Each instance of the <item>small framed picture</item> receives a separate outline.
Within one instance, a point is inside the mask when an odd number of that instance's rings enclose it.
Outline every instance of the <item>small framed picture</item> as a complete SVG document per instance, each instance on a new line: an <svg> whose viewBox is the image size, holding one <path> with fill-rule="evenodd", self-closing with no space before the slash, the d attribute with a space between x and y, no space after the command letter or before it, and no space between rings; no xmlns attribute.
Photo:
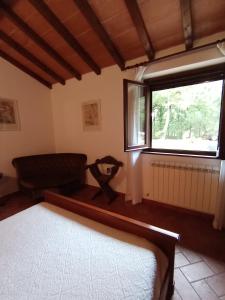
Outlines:
<svg viewBox="0 0 225 300"><path fill-rule="evenodd" d="M91 101L87 101L82 104L82 110L83 124L83 128L86 132L87 131L91 130L96 131L101 129L101 105L100 100L89 100Z"/></svg>
<svg viewBox="0 0 225 300"><path fill-rule="evenodd" d="M18 104L17 100L6 99L4 98L0 98L0 130L7 130L5 131L12 130L19 130L20 128L19 119Z"/></svg>

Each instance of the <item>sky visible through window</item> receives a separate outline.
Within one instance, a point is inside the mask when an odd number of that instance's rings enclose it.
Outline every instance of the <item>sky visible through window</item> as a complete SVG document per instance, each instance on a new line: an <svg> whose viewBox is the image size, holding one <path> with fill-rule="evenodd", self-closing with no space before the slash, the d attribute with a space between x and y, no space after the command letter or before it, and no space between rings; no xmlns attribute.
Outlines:
<svg viewBox="0 0 225 300"><path fill-rule="evenodd" d="M152 148L180 150L203 151L217 151L221 101L222 87L223 80L217 80L219 81L208 82L156 91L152 91Z"/></svg>

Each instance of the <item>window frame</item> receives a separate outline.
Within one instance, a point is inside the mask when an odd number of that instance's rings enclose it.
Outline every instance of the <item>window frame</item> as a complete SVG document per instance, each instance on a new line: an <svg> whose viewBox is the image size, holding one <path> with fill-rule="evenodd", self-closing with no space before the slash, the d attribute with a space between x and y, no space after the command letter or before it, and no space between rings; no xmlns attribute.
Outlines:
<svg viewBox="0 0 225 300"><path fill-rule="evenodd" d="M146 136L149 140L149 147L140 147L137 149L142 149L144 153L167 155L189 156L198 157L210 158L217 159L225 159L225 63L215 65L198 69L181 72L159 77L146 79L143 83L148 86L147 91L147 99L149 107L149 112L146 117L146 119L148 122L148 126L149 130L146 132ZM219 123L218 138L218 144L217 151L211 151L172 149L162 149L152 148L152 91L160 90L201 83L208 81L215 81L217 80L223 80L222 92L221 96L220 117ZM126 122L124 122L124 141L126 138ZM127 144L124 143L124 151L131 151L135 149L126 149ZM126 109L124 105L124 120L127 113ZM125 91L125 85L124 87L124 93ZM134 82L137 84L139 82ZM131 83L134 81L130 81Z"/></svg>
<svg viewBox="0 0 225 300"><path fill-rule="evenodd" d="M136 150L140 150L149 149L150 144L149 143L149 138L148 134L149 128L149 121L148 123L149 115L149 87L146 83L125 79L123 81L124 102L124 151L127 152ZM144 88L145 106L146 107L145 114L145 144L143 145L129 146L128 141L128 85L131 84L138 86L142 86Z"/></svg>

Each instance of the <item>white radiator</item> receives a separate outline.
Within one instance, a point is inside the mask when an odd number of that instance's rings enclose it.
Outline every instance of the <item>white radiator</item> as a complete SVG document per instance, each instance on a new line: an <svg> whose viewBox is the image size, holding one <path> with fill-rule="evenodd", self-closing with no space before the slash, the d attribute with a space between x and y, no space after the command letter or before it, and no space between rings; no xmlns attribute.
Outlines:
<svg viewBox="0 0 225 300"><path fill-rule="evenodd" d="M150 177L148 198L157 201L185 208L213 214L214 212L219 180L219 167L215 166L185 164L174 162L164 162L154 161L150 163Z"/></svg>

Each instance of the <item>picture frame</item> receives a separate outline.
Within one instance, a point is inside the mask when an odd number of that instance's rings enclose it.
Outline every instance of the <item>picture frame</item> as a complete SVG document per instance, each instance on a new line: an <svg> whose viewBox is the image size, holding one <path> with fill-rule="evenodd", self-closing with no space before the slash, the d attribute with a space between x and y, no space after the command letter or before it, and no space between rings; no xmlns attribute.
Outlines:
<svg viewBox="0 0 225 300"><path fill-rule="evenodd" d="M82 104L82 112L83 130L86 131L97 131L101 129L101 102L98 98L98 100L90 100L83 103Z"/></svg>
<svg viewBox="0 0 225 300"><path fill-rule="evenodd" d="M19 113L18 108L18 102L19 101L10 99L4 98L0 98L0 130L3 131L15 131L20 129Z"/></svg>

